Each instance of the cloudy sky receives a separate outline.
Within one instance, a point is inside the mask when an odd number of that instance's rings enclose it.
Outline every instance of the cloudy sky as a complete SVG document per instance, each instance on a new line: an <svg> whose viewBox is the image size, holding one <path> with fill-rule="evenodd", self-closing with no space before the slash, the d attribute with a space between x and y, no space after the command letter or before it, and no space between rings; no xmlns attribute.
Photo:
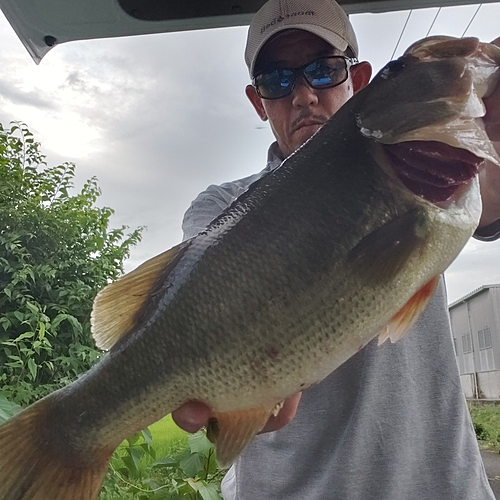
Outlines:
<svg viewBox="0 0 500 500"><path fill-rule="evenodd" d="M181 217L193 198L208 185L242 177L258 171L264 167L268 145L273 139L267 125L261 122L246 99L243 91L249 77L243 59L246 27L231 28L68 43L55 48L36 66L0 12L0 121L5 127L12 119L25 122L41 144L50 166L68 160L77 164L77 188L92 176L97 176L103 193L98 204L112 207L116 211L112 225L147 226L142 242L135 248L127 266L127 270L181 241ZM484 284L500 283L500 242L490 244L471 241L447 272L448 294L451 302ZM408 16L408 11L394 13L354 15L352 20L358 35L362 58L370 61L376 71L391 59ZM499 36L500 3L482 5L472 23L468 26L478 7L474 5L441 9L430 33L460 36L465 32L487 42ZM412 12L396 52L396 58L409 44L427 35L438 9L426 9Z"/></svg>

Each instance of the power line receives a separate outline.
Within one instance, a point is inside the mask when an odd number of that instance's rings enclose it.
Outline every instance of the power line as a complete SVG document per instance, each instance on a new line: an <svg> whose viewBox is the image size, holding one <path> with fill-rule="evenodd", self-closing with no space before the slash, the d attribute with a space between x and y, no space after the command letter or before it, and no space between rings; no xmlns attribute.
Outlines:
<svg viewBox="0 0 500 500"><path fill-rule="evenodd" d="M440 7L439 7L435 16L429 28L429 29L426 34L425 37L428 37L436 21L436 20L440 13L442 8Z"/></svg>
<svg viewBox="0 0 500 500"><path fill-rule="evenodd" d="M471 19L466 28L462 34L461 37L464 37L465 34L468 30L472 23L479 11L483 4L479 4L479 5Z"/></svg>
<svg viewBox="0 0 500 500"><path fill-rule="evenodd" d="M413 9L411 9L408 14L407 18L400 35L394 50L391 56L390 60L393 60L395 54L401 40L404 32L407 26L409 20L413 11Z"/></svg>

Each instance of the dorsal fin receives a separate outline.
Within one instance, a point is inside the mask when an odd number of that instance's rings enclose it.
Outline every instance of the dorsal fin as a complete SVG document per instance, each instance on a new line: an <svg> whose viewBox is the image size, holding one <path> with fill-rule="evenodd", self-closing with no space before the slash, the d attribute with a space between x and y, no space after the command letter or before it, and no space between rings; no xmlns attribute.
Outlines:
<svg viewBox="0 0 500 500"><path fill-rule="evenodd" d="M159 278L165 275L175 264L189 244L190 239L147 261L131 272L123 276L100 291L95 298L91 315L91 322L92 334L97 346L101 349L108 350L134 327L137 315L150 296Z"/></svg>
<svg viewBox="0 0 500 500"><path fill-rule="evenodd" d="M378 346L389 340L394 343L401 339L410 329L414 324L425 308L439 281L439 276L436 276L414 294L398 313L395 314L389 323L379 335Z"/></svg>

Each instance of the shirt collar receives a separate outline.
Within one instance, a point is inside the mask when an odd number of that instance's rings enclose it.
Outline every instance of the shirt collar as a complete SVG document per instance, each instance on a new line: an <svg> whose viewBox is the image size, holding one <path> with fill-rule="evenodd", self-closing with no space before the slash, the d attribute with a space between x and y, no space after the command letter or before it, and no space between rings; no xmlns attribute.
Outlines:
<svg viewBox="0 0 500 500"><path fill-rule="evenodd" d="M282 163L284 159L282 154L276 141L270 145L268 152L267 162L265 170L267 171L271 171L275 169Z"/></svg>

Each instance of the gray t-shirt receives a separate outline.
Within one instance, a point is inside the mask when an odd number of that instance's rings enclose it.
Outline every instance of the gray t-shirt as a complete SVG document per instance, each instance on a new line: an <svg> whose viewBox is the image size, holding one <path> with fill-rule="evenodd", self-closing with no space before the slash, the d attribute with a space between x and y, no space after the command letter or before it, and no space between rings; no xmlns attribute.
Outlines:
<svg viewBox="0 0 500 500"><path fill-rule="evenodd" d="M304 392L296 418L281 430L260 435L249 445L227 474L222 487L224 500L494 500L482 462L460 382L452 341L444 283L442 279L427 308L414 327L404 338L395 344L386 343L379 347L375 340L319 384ZM281 161L274 143L269 150L267 167L262 172L235 182L209 187L196 198L186 213L183 223L185 239L193 236L203 229L254 182L266 172L278 166Z"/></svg>

